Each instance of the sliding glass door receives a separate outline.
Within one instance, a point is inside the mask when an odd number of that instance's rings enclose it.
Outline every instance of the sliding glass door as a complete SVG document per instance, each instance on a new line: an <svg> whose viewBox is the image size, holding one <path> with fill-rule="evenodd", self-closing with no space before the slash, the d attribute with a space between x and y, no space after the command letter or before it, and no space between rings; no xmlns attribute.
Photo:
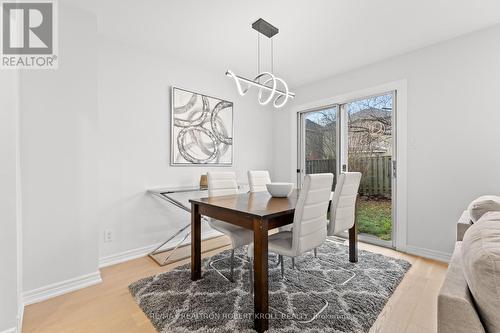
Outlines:
<svg viewBox="0 0 500 333"><path fill-rule="evenodd" d="M301 184L305 174L324 173L331 173L336 174L338 162L337 156L338 146L338 135L337 126L338 106L335 105L305 112L299 114L299 157L300 155L298 174L298 183Z"/></svg>
<svg viewBox="0 0 500 333"><path fill-rule="evenodd" d="M352 100L341 104L299 113L299 144L298 153L299 159L298 180L300 184L305 174L325 172L332 172L337 178L340 172L349 171L357 171L362 173L357 210L357 223L359 238L364 241L390 247L394 245L395 226L394 219L395 195L394 191L396 178L395 165L395 92L389 92L385 94ZM343 234L338 236L347 236Z"/></svg>
<svg viewBox="0 0 500 333"><path fill-rule="evenodd" d="M394 138L393 131L394 110L393 109L395 96L392 92L387 94L360 99L342 105L344 137L342 160L342 166L343 170L362 172L362 177L359 192L357 211L357 225L360 239L382 245L393 246L394 225L393 220L393 184L394 180L393 169Z"/></svg>

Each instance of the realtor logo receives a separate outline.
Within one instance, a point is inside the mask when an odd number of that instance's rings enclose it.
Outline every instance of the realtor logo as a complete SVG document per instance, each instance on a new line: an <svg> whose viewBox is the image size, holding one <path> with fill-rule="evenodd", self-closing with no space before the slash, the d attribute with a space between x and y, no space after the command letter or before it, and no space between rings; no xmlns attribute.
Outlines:
<svg viewBox="0 0 500 333"><path fill-rule="evenodd" d="M2 39L2 49L1 68L23 68L44 69L57 68L57 57L56 53L57 45L57 31L55 11L55 3L50 1L24 2L4 1L2 4L2 31L1 35Z"/></svg>

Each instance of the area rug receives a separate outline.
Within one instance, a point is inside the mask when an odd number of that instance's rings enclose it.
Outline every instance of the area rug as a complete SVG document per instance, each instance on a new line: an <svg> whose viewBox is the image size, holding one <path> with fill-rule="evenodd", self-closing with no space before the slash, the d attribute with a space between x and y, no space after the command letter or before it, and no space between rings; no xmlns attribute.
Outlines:
<svg viewBox="0 0 500 333"><path fill-rule="evenodd" d="M269 261L269 332L304 333L308 332L361 333L368 332L387 301L411 265L405 261L366 251L359 251L359 263L349 263L348 258L348 247L339 243L328 241L318 249L317 259L310 252L296 259L296 267L292 270L290 259L285 259L285 279L282 279L280 268L271 254ZM244 248L236 252L234 276L234 282L227 281L222 275L229 276L230 251L225 251L202 261L203 274L201 279L195 282L190 281L190 264L184 265L171 271L137 281L129 286L130 291L138 304L159 332L164 333L173 332L177 333L206 332L221 333L238 332L253 332L253 299L250 293L249 271Z"/></svg>

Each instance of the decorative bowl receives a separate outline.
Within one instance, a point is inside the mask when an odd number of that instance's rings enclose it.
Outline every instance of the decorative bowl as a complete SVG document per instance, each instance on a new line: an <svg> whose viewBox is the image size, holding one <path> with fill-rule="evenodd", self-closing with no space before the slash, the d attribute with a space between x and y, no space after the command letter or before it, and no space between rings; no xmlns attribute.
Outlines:
<svg viewBox="0 0 500 333"><path fill-rule="evenodd" d="M266 184L267 189L270 194L274 197L279 197L283 198L284 197L288 197L291 193L293 191L294 185L293 183L268 183L270 184Z"/></svg>

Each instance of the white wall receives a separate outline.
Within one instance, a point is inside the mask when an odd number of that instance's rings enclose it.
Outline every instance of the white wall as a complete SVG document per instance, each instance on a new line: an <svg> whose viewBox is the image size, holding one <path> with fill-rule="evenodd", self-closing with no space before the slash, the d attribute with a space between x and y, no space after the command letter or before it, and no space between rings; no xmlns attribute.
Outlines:
<svg viewBox="0 0 500 333"><path fill-rule="evenodd" d="M189 215L172 206L165 205L145 193L148 188L197 185L201 174L211 170L235 170L240 181L246 182L246 170L251 169L271 169L273 158L272 132L273 128L272 119L274 110L259 106L254 95L239 97L233 82L221 72L209 71L171 60L168 56L149 50L143 50L106 39L101 39L99 46L99 138L100 152L99 175L99 227L100 257L112 257L117 254L158 243L172 234L182 225L189 222ZM230 167L170 167L170 89L172 85L207 94L234 102L234 165ZM111 229L115 236L113 242L104 243L104 229Z"/></svg>
<svg viewBox="0 0 500 333"><path fill-rule="evenodd" d="M275 113L274 163L276 176L295 181L292 175L296 167L296 152L289 142L295 140L295 133L292 129L297 116L290 109L319 100L403 79L407 79L408 99L407 111L408 127L407 139L408 147L408 221L407 240L408 250L437 257L447 257L453 250L456 220L472 199L482 194L500 194L500 175L497 170L500 162L498 129L500 122L500 112L497 100L500 78L500 25L492 28L375 64L297 89L297 98L287 112Z"/></svg>
<svg viewBox="0 0 500 333"><path fill-rule="evenodd" d="M272 110L259 107L254 96L250 95L243 98L237 95L234 85L223 73L208 71L170 60L168 56L98 37L97 17L93 14L60 4L59 9L59 69L52 71L24 71L20 77L21 147L23 207L24 296L30 302L53 296L68 287L76 288L89 279L73 281L68 285L66 281L90 275L98 271L99 259L155 244L163 240L189 219L187 214L166 206L146 194L149 187L198 185L200 175L211 169L204 167L173 167L169 166L170 134L170 86L174 85L226 99L234 102L234 166L223 170L236 170L240 181L246 181L246 170L251 169L272 169ZM104 243L104 229L114 230L114 242Z"/></svg>
<svg viewBox="0 0 500 333"><path fill-rule="evenodd" d="M18 72L8 70L0 72L0 190L0 264L0 332L17 327L19 277L18 264L18 225L20 221L19 206L20 205L18 175L19 171L18 158Z"/></svg>
<svg viewBox="0 0 500 333"><path fill-rule="evenodd" d="M29 292L45 286L98 271L97 209L97 179L98 175L97 150L97 61L96 43L97 23L95 16L59 3L59 69L51 71L45 70L23 71L21 75L20 105L21 117L21 157L23 204L23 241L24 291Z"/></svg>

